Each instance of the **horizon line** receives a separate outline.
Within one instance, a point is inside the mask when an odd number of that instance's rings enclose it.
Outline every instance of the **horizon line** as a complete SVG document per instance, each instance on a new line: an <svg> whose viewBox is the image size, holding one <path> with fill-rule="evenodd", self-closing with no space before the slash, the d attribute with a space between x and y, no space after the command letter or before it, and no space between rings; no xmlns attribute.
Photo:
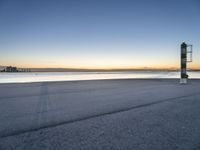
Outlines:
<svg viewBox="0 0 200 150"><path fill-rule="evenodd" d="M176 67L162 68L147 67L135 68L74 68L76 67L72 68L56 67L21 67L9 65L7 66L1 66L0 67L7 67L9 66L16 67L19 69L29 69L33 71L48 71L48 70L61 72L68 71L152 71L150 70L155 71L176 71L181 69ZM200 68L188 68L188 70L200 71Z"/></svg>

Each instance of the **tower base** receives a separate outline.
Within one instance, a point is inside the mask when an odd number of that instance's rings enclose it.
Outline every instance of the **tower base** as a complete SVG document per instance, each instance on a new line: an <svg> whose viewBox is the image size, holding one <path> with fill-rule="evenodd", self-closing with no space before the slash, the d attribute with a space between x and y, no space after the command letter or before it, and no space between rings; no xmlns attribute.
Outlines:
<svg viewBox="0 0 200 150"><path fill-rule="evenodd" d="M180 84L187 84L187 79L185 78L181 78L180 80Z"/></svg>

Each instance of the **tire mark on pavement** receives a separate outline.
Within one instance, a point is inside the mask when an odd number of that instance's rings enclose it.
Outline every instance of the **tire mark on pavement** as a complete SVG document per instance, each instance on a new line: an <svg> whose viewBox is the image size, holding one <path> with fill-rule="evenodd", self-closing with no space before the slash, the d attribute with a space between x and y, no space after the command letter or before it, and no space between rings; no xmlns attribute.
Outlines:
<svg viewBox="0 0 200 150"><path fill-rule="evenodd" d="M41 94L39 98L37 107L36 108L36 112L40 112L41 113L38 113L37 113L35 121L37 122L38 126L43 126L49 122L47 115L49 114L46 113L42 113L41 112L48 111L51 109L51 103L50 98L48 94L49 93L48 90L48 86L44 83L43 82L43 86L40 87L40 94ZM40 144L40 149L42 146L42 149L47 149L47 143L45 142L41 145ZM34 149L38 149L38 145L34 145ZM46 138L47 137L43 137L45 138L44 141L47 141Z"/></svg>

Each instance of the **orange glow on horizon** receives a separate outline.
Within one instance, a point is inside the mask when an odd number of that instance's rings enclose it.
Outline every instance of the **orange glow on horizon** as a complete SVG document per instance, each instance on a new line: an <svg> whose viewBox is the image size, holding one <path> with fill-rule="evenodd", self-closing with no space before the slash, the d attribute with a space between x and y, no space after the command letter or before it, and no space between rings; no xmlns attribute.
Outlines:
<svg viewBox="0 0 200 150"><path fill-rule="evenodd" d="M148 69L161 69L166 70L171 69L173 70L181 68L177 64L175 65L168 66L166 65L157 65L141 66L136 66L132 65L128 66L116 65L117 66L113 65L114 66L109 65L105 66L107 65L101 66L102 65L92 66L93 65L89 66L74 66L60 65L56 65L50 66L42 64L40 65L24 65L10 64L6 64L2 66L15 66L19 68L54 68L71 69L89 69L93 70L97 69L108 70L112 70L119 69L123 70L139 69L143 70ZM196 64L194 65L188 65L188 69L200 69L200 65Z"/></svg>
<svg viewBox="0 0 200 150"><path fill-rule="evenodd" d="M134 59L128 58L111 58L113 59L107 58L102 59L100 58L95 58L91 59L87 58L77 58L75 62L75 59L66 59L62 58L59 60L51 58L47 59L39 59L35 62L34 59L28 59L24 60L20 59L14 59L9 61L5 59L0 62L1 66L15 66L19 68L48 68L79 69L94 69L92 70L99 69L107 70L118 69L147 69L178 69L180 68L180 64L179 59L173 60L175 59L169 60L171 59L151 59L149 60L144 58L140 60L138 57ZM197 61L195 61L191 63L188 63L188 69L200 69L200 63Z"/></svg>

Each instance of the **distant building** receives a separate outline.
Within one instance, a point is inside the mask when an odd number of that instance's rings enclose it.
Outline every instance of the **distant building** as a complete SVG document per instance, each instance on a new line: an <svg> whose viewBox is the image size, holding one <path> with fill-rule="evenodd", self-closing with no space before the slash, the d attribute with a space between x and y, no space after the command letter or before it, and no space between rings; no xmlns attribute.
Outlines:
<svg viewBox="0 0 200 150"><path fill-rule="evenodd" d="M31 70L27 68L19 68L10 66L6 66L8 67L0 68L0 69L4 69L2 70L0 70L0 72L31 72Z"/></svg>
<svg viewBox="0 0 200 150"><path fill-rule="evenodd" d="M9 67L7 67L3 70L0 72L19 72L17 68L18 67L7 66Z"/></svg>
<svg viewBox="0 0 200 150"><path fill-rule="evenodd" d="M10 66L5 68L6 72L18 72L17 67L14 67Z"/></svg>

